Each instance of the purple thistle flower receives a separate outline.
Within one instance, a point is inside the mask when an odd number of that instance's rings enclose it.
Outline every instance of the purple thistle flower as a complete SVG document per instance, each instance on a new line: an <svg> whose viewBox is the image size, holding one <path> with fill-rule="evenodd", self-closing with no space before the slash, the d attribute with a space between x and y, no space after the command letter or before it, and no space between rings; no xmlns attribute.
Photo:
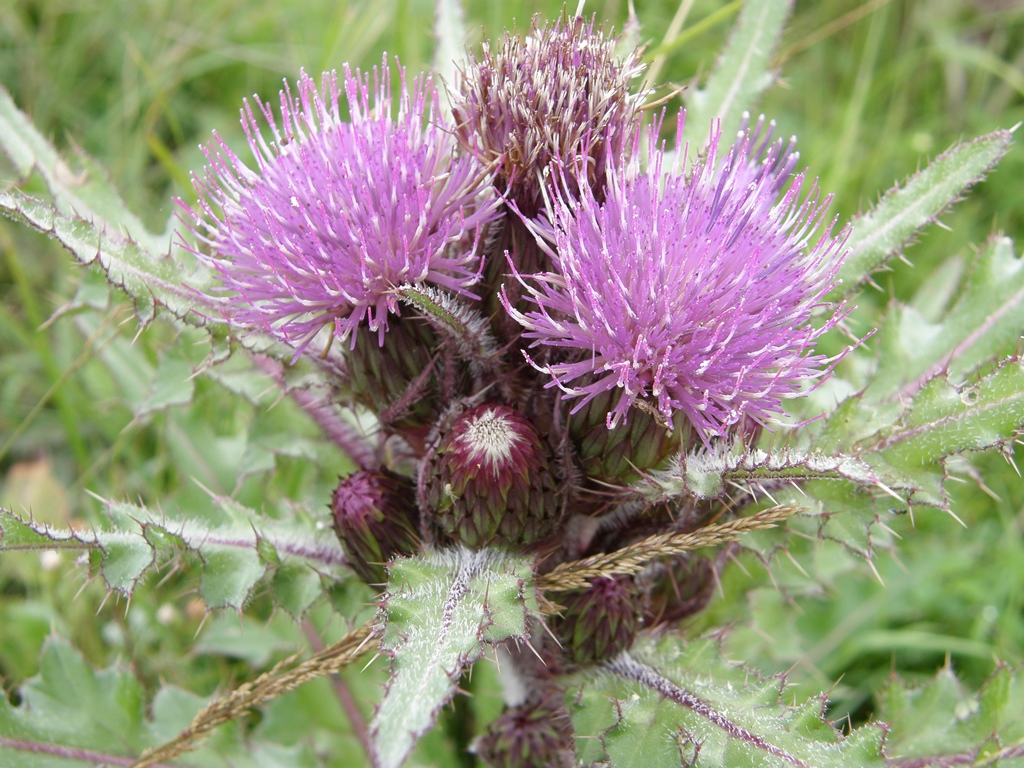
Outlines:
<svg viewBox="0 0 1024 768"><path fill-rule="evenodd" d="M516 277L527 289L528 311L520 311L503 299L506 309L536 346L552 347L549 363L531 362L570 397L581 397L574 413L603 391L621 390L605 421L614 428L639 399L645 400L672 424L674 414L684 415L706 444L713 436L727 437L740 422L763 424L782 412L781 399L799 396L830 360L811 352L817 339L845 315L841 307L818 329L808 323L833 283L842 260L845 235L831 237L832 225L811 245L831 198L821 200L816 187L801 201L804 174L791 176L799 155L771 139L772 125L762 139L763 119L753 131L744 130L721 163L716 163L720 136L713 135L706 159L697 161L690 176L662 172L662 154L654 152L648 172L641 172L635 161L610 170L602 203L584 185L578 201L566 194L549 201L546 219L528 223L552 258L555 271Z"/></svg>
<svg viewBox="0 0 1024 768"><path fill-rule="evenodd" d="M287 82L280 96L280 125L271 106L258 101L256 111L246 100L241 121L257 166L253 171L217 136L203 149L208 161L204 179L192 178L200 198L197 211L178 201L196 222L192 230L213 255L197 254L218 272L225 290L237 294L226 313L231 322L245 328L264 328L301 351L324 326L332 322L336 336L347 340L364 321L382 344L390 313L400 313L394 288L404 284L431 284L465 296L479 277L477 228L494 218L498 204L487 176L477 160L457 153L455 137L439 120L436 91L430 81L418 77L409 93L402 70L397 116L392 117L391 77L386 60L371 78L345 68L344 96L349 122L341 118L342 93L335 72L323 74L321 89L303 71L294 97ZM265 137L257 111L270 127Z"/></svg>

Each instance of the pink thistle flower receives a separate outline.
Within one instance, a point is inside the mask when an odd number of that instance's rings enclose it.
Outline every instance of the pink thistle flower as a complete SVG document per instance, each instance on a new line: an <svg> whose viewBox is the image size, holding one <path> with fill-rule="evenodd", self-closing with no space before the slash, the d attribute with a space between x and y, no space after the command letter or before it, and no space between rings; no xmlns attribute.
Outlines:
<svg viewBox="0 0 1024 768"><path fill-rule="evenodd" d="M703 440L730 435L741 422L764 424L782 412L781 400L802 395L808 382L821 378L829 359L812 351L818 338L846 315L840 306L819 328L809 324L833 284L844 255L845 233L832 238L833 223L812 243L831 198L820 199L816 186L802 199L803 174L791 176L799 155L771 139L772 125L762 139L763 120L751 131L743 130L723 161L718 162L719 133L712 137L706 159L697 161L690 176L662 172L662 154L655 152L648 172L641 172L635 161L609 171L603 202L581 183L581 195L561 195L548 203L546 218L528 224L555 264L554 271L515 277L525 286L530 309L521 312L504 299L505 309L525 330L524 336L551 351L544 365L530 360L570 397L581 397L574 414L600 393L618 389L620 395L606 419L610 429L626 418L629 408L642 398L671 424L676 413L684 415Z"/></svg>
<svg viewBox="0 0 1024 768"><path fill-rule="evenodd" d="M460 154L450 129L441 124L435 87L419 77L408 92L403 69L396 117L392 117L391 77L386 60L371 78L345 68L343 99L336 72L324 73L320 91L311 77L302 72L295 97L287 82L280 96L280 124L271 105L257 101L255 110L246 100L241 119L257 168L248 167L217 134L204 151L209 162L203 178L192 177L199 199L197 211L178 201L195 222L192 230L210 254L196 253L216 270L231 298L226 315L234 325L267 330L301 351L326 324L333 324L334 335L347 340L364 321L382 344L390 313L400 313L394 287L426 283L466 296L479 277L477 228L494 218L498 204L488 177L476 159ZM348 121L342 120L342 101L347 105ZM266 136L257 111L270 129Z"/></svg>

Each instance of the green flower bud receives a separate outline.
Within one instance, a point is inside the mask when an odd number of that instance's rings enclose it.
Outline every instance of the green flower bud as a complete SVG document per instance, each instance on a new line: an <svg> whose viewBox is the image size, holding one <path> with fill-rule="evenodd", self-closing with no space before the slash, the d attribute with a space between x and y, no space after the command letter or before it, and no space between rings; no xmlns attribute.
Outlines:
<svg viewBox="0 0 1024 768"><path fill-rule="evenodd" d="M675 424L670 432L662 417L641 409L635 405L630 409L627 421L609 429L607 423L608 414L613 411L622 391L615 389L598 394L580 410L569 417L569 430L583 469L590 476L608 483L627 483L636 481L644 470L660 468L672 454L679 453L683 431Z"/></svg>
<svg viewBox="0 0 1024 768"><path fill-rule="evenodd" d="M362 580L370 584L384 584L388 580L384 564L398 556L411 555L419 551L419 519L413 484L407 479L389 472L362 470L342 479L333 494L332 503L334 527L351 567Z"/></svg>
<svg viewBox="0 0 1024 768"><path fill-rule="evenodd" d="M570 594L563 600L564 608L562 615L551 620L551 628L571 660L584 666L613 658L632 645L640 624L640 592L632 576L617 575L595 578L587 590Z"/></svg>
<svg viewBox="0 0 1024 768"><path fill-rule="evenodd" d="M570 716L561 699L559 690L537 696L521 705L509 708L487 727L476 746L478 756L491 768L571 768L577 764L574 743L574 732Z"/></svg>
<svg viewBox="0 0 1024 768"><path fill-rule="evenodd" d="M355 344L349 355L350 378L353 397L380 416L387 426L396 430L414 446L421 445L439 412L439 401L435 376L429 372L438 343L432 329L425 323L417 320L391 316L388 321L388 330L380 340L377 334L361 327L356 334Z"/></svg>
<svg viewBox="0 0 1024 768"><path fill-rule="evenodd" d="M427 496L438 526L447 534L469 548L482 548L492 543L528 545L552 533L560 511L546 450L536 430L524 416L504 405L484 404L462 413L442 438L430 465Z"/></svg>
<svg viewBox="0 0 1024 768"><path fill-rule="evenodd" d="M673 624L702 610L711 598L714 588L714 568L707 558L685 553L655 564L644 576L646 599L644 603L644 626Z"/></svg>

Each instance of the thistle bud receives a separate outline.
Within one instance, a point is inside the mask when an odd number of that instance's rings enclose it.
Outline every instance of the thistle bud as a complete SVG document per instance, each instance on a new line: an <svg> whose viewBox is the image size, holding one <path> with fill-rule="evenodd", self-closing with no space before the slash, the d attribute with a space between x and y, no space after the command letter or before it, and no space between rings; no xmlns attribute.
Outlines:
<svg viewBox="0 0 1024 768"><path fill-rule="evenodd" d="M479 61L473 54L459 77L452 98L457 140L481 163L495 170L493 185L520 215L533 218L544 209L544 195L553 193L566 167L574 162L586 169L586 183L600 187L604 183L606 167L629 149L640 123L640 109L647 93L631 93L631 86L645 68L639 50L618 56L619 40L606 35L603 29L578 17L567 17L546 26L535 20L526 38L507 33L502 44L493 48L485 42ZM502 310L497 298L497 287L504 285L509 301L525 310L520 283L507 279L506 252L516 270L524 274L551 270L551 261L516 214L509 210L500 225L493 227L485 249L484 278L488 307L498 339L508 342L516 338L519 328Z"/></svg>
<svg viewBox="0 0 1024 768"><path fill-rule="evenodd" d="M557 692L552 692L546 695L538 695L521 705L509 708L498 718L489 725L477 744L477 755L491 768L532 768L536 766L544 766L550 768L570 768L577 764L574 743L574 732L570 716Z"/></svg>
<svg viewBox="0 0 1024 768"><path fill-rule="evenodd" d="M362 580L370 584L384 584L388 580L384 564L397 556L416 554L419 549L418 514L415 502L415 489L409 480L389 472L362 470L342 479L333 494L332 503L334 526L350 566Z"/></svg>
<svg viewBox="0 0 1024 768"><path fill-rule="evenodd" d="M438 345L430 326L416 320L391 317L388 332L381 337L364 329L359 330L349 357L352 392L356 399L381 417L388 427L395 429L414 446L420 445L438 414L438 395L435 378L429 371L433 362L432 357Z"/></svg>
<svg viewBox="0 0 1024 768"><path fill-rule="evenodd" d="M571 660L582 665L592 664L613 658L630 647L639 628L639 591L632 576L618 575L595 578L588 589L569 595L563 602L565 607L561 616L554 619L551 627Z"/></svg>
<svg viewBox="0 0 1024 768"><path fill-rule="evenodd" d="M608 415L614 411L616 402L622 395L618 390L601 392L569 418L569 430L582 468L588 475L604 482L615 483L628 483L637 480L645 470L657 468L680 449L683 429L670 429L664 418L634 406L630 410L628 420L608 427Z"/></svg>
<svg viewBox="0 0 1024 768"><path fill-rule="evenodd" d="M493 543L528 545L551 533L558 514L558 505L546 450L535 428L524 416L504 405L487 404L474 407L461 414L442 438L429 469L427 496L438 526L446 533L468 547L481 548Z"/></svg>
<svg viewBox="0 0 1024 768"><path fill-rule="evenodd" d="M710 561L706 558L684 553L657 564L646 577L643 621L645 626L673 624L702 610L710 600L714 587L714 570Z"/></svg>

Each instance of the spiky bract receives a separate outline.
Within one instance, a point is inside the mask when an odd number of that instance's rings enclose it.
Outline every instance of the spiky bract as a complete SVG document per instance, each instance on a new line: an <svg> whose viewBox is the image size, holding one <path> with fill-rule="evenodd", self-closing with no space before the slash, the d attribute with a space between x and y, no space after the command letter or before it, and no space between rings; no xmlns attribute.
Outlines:
<svg viewBox="0 0 1024 768"><path fill-rule="evenodd" d="M634 577L626 575L595 578L588 589L570 594L561 601L565 607L561 616L552 619L552 629L570 659L577 664L588 665L613 658L631 646L640 627L641 599Z"/></svg>
<svg viewBox="0 0 1024 768"><path fill-rule="evenodd" d="M535 692L525 703L509 708L488 726L476 745L477 754L490 768L573 768L577 763L574 745L574 732L570 715L561 699L560 690Z"/></svg>

